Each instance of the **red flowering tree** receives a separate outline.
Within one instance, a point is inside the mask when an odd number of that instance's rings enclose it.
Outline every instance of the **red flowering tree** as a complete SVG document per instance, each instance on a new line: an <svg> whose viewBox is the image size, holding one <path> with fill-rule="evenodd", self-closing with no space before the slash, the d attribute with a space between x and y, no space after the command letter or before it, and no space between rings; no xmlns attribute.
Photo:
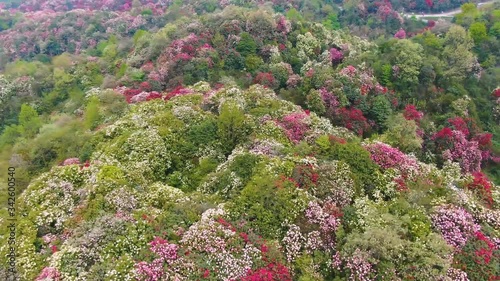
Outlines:
<svg viewBox="0 0 500 281"><path fill-rule="evenodd" d="M271 72L259 72L256 76L253 81L253 83L258 84L260 84L266 86L270 88L275 88L278 86L275 78Z"/></svg>
<svg viewBox="0 0 500 281"><path fill-rule="evenodd" d="M241 277L241 281L291 281L292 277L287 267L281 264L277 263L270 263L266 266L255 270L249 270L248 275L242 278Z"/></svg>
<svg viewBox="0 0 500 281"><path fill-rule="evenodd" d="M414 120L418 125L423 116L423 112L417 110L416 106L411 104L407 104L405 108L403 114L406 120Z"/></svg>
<svg viewBox="0 0 500 281"><path fill-rule="evenodd" d="M356 133L361 136L365 132L367 132L371 128L366 117L363 114L361 110L354 108L347 108L343 107L338 112L337 121L343 126L350 130L354 131Z"/></svg>
<svg viewBox="0 0 500 281"><path fill-rule="evenodd" d="M463 118L459 117L456 117L448 119L448 123L449 123L451 128L455 130L461 131L466 137L468 137L470 133L468 124L467 123Z"/></svg>
<svg viewBox="0 0 500 281"><path fill-rule="evenodd" d="M492 92L492 96L495 98L500 98L500 87L498 88L497 88Z"/></svg>
<svg viewBox="0 0 500 281"><path fill-rule="evenodd" d="M474 178L472 183L468 184L467 187L468 188L474 191L478 192L479 196L481 196L484 201L489 207L493 207L492 186L486 175L481 172L475 172L472 174Z"/></svg>
<svg viewBox="0 0 500 281"><path fill-rule="evenodd" d="M297 184L299 188L306 189L306 190L312 188L317 185L317 184L319 177L318 173L317 173L312 165L301 164L303 165L298 165L294 168L293 175L293 181Z"/></svg>
<svg viewBox="0 0 500 281"><path fill-rule="evenodd" d="M500 250L494 242L481 231L476 231L459 253L454 256L454 266L463 270L467 273L469 280L487 280L489 281L498 280L500 273L498 269L498 264L500 264Z"/></svg>

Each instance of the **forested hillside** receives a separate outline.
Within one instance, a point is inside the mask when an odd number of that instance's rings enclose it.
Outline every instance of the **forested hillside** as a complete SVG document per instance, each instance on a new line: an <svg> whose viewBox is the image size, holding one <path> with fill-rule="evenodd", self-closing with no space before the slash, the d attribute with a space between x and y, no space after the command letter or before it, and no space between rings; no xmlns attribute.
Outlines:
<svg viewBox="0 0 500 281"><path fill-rule="evenodd" d="M458 1L421 2L371 1L202 1L88 0L54 1L0 1L0 179L3 187L15 177L15 193L2 189L1 204L0 256L16 255L17 280L478 280L500 279L500 43L500 3L477 5ZM462 6L452 20L407 18L401 12L413 11L438 12ZM9 232L10 198L15 196L15 252L8 247L13 232ZM10 276L7 257L1 261L0 277Z"/></svg>

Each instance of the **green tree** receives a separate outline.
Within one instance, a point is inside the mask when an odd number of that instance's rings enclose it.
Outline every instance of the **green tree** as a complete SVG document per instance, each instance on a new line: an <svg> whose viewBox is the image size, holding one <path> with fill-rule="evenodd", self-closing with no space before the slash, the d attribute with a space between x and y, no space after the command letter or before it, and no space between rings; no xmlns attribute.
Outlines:
<svg viewBox="0 0 500 281"><path fill-rule="evenodd" d="M245 62L246 70L252 73L254 73L260 66L264 64L264 63L261 57L257 56L258 55L251 54L245 58Z"/></svg>
<svg viewBox="0 0 500 281"><path fill-rule="evenodd" d="M390 102L385 95L380 95L376 97L375 98L369 111L370 117L372 117L382 129L385 128L385 123L387 119L392 113L391 103Z"/></svg>
<svg viewBox="0 0 500 281"><path fill-rule="evenodd" d="M476 4L472 3L466 3L461 6L461 8L462 12L456 15L455 18L455 23L467 27L471 25L474 21L480 17L480 13L477 9Z"/></svg>
<svg viewBox="0 0 500 281"><path fill-rule="evenodd" d="M337 30L341 28L341 26L337 16L338 15L334 13L330 13L327 18L323 21L323 25L330 29L335 30Z"/></svg>
<svg viewBox="0 0 500 281"><path fill-rule="evenodd" d="M42 124L38 114L35 109L30 106L26 104L22 104L19 116L19 130L22 135L27 138L31 138L35 136L38 132L38 131Z"/></svg>
<svg viewBox="0 0 500 281"><path fill-rule="evenodd" d="M385 64L382 66L381 81L382 85L387 86L391 86L392 70L392 68L390 64Z"/></svg>
<svg viewBox="0 0 500 281"><path fill-rule="evenodd" d="M483 41L488 37L487 33L487 29L485 24L481 22L475 22L470 26L469 31L470 36L474 41L477 44L481 43Z"/></svg>
<svg viewBox="0 0 500 281"><path fill-rule="evenodd" d="M89 100L88 104L86 105L84 119L85 117L85 123L84 121L86 128L93 130L91 129L93 129L98 125L101 118L99 110L100 101L97 97L93 96Z"/></svg>
<svg viewBox="0 0 500 281"><path fill-rule="evenodd" d="M288 10L286 14L286 18L292 21L302 21L303 19L301 15L295 8L292 8Z"/></svg>
<svg viewBox="0 0 500 281"><path fill-rule="evenodd" d="M384 142L394 147L397 147L404 152L408 153L411 152L416 152L420 150L423 141L421 137L417 134L418 127L414 120L406 120L404 116L400 113L387 118L386 124L387 131L380 137Z"/></svg>
<svg viewBox="0 0 500 281"><path fill-rule="evenodd" d="M473 69L476 59L474 55L471 51L474 43L463 27L455 25L450 28L446 35L444 44L445 46L443 53L443 60L447 63L444 74L446 75L448 79L455 80L460 80L465 78Z"/></svg>
<svg viewBox="0 0 500 281"><path fill-rule="evenodd" d="M52 65L55 67L63 68L64 69L68 68L72 65L72 61L71 57L68 53L64 53L60 55L52 58Z"/></svg>
<svg viewBox="0 0 500 281"><path fill-rule="evenodd" d="M12 145L15 144L16 139L20 137L21 135L19 131L19 127L15 125L5 127L3 132L0 136L0 149L8 145Z"/></svg>
<svg viewBox="0 0 500 281"><path fill-rule="evenodd" d="M257 47L257 46L254 40L250 34L246 32L242 32L244 33L241 33L241 38L236 48L236 49L241 55L245 57L252 54L255 54Z"/></svg>
<svg viewBox="0 0 500 281"><path fill-rule="evenodd" d="M491 27L489 32L490 36L495 36L496 38L500 38L500 21L495 23L494 23L492 27Z"/></svg>
<svg viewBox="0 0 500 281"><path fill-rule="evenodd" d="M406 39L402 39L397 41L394 45L392 49L395 57L394 62L399 68L399 78L397 82L401 87L405 89L410 88L417 86L419 81L418 79L421 68L423 64L423 48L420 44L411 42L411 41Z"/></svg>
<svg viewBox="0 0 500 281"><path fill-rule="evenodd" d="M234 148L237 144L243 140L245 136L245 130L244 125L245 117L244 113L236 104L232 103L224 103L222 106L219 117L217 122L218 132L221 140L225 140L223 142L225 147L226 153L230 153Z"/></svg>

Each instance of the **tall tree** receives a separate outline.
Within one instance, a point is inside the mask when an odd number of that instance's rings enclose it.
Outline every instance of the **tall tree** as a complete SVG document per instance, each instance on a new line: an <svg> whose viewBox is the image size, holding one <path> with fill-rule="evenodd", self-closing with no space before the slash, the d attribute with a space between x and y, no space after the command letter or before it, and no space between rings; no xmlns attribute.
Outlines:
<svg viewBox="0 0 500 281"><path fill-rule="evenodd" d="M464 28L454 24L446 34L444 45L443 59L446 63L445 74L450 80L461 80L468 76L473 70L477 61L477 59L471 51L473 45L473 41Z"/></svg>
<svg viewBox="0 0 500 281"><path fill-rule="evenodd" d="M42 124L38 114L35 109L30 106L26 104L22 104L19 116L19 126L20 124L19 130L22 135L27 138L31 138L35 136L38 132L38 131Z"/></svg>
<svg viewBox="0 0 500 281"><path fill-rule="evenodd" d="M398 72L396 75L400 78L394 83L399 85L402 89L409 89L413 88L418 85L419 80L418 79L420 73L420 69L423 64L423 48L420 44L411 42L410 40L405 39L401 39L396 42L393 47L394 56L395 54L394 61L395 65L399 68Z"/></svg>

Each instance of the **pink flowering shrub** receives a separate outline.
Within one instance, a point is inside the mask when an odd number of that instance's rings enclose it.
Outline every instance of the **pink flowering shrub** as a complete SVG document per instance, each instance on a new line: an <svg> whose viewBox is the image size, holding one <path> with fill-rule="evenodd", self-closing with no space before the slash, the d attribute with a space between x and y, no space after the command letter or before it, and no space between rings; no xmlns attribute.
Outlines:
<svg viewBox="0 0 500 281"><path fill-rule="evenodd" d="M371 159L382 168L385 169L393 168L399 170L404 178L417 175L419 169L417 159L410 157L396 148L394 148L389 145L380 142L376 142L364 146L370 153Z"/></svg>
<svg viewBox="0 0 500 281"><path fill-rule="evenodd" d="M308 114L301 112L297 112L295 113L291 113L283 117L282 120L278 122L278 125L284 129L285 133L292 142L297 143L301 141L309 130L308 120L309 118Z"/></svg>
<svg viewBox="0 0 500 281"><path fill-rule="evenodd" d="M300 255L303 246L305 242L305 239L301 232L300 227L296 225L290 225L290 226L285 236L282 241L284 246L284 250L286 257L287 261L290 263L294 261L296 257Z"/></svg>
<svg viewBox="0 0 500 281"><path fill-rule="evenodd" d="M305 216L308 220L309 223L318 225L320 229L323 233L333 233L337 228L340 224L340 218L339 220L340 215L339 211L330 202L326 202L322 207L318 202L311 201L308 207L305 212Z"/></svg>
<svg viewBox="0 0 500 281"><path fill-rule="evenodd" d="M161 238L157 237L150 243L150 251L156 256L152 262L136 262L136 272L139 276L139 280L173 280L180 279L197 280L207 278L214 278L218 280L290 280L290 274L287 268L280 264L273 258L267 257L268 246L249 229L243 229L244 224L234 225L223 218L224 211L220 210L209 209L202 216L201 220L193 224L188 230L179 233L181 238L178 244L172 244Z"/></svg>
<svg viewBox="0 0 500 281"><path fill-rule="evenodd" d="M467 123L463 118L459 117L456 117L448 119L448 122L453 130L457 130L463 133L465 137L468 137L470 132L469 131L469 127Z"/></svg>
<svg viewBox="0 0 500 281"><path fill-rule="evenodd" d="M455 130L446 127L432 136L432 138L436 145L436 149L442 152L442 156L444 160L450 160L459 162L463 172L466 173L470 173L480 171L480 167L482 159L482 153L478 146L478 141L468 141L463 131ZM455 124L464 131L465 129L459 125L460 123Z"/></svg>
<svg viewBox="0 0 500 281"><path fill-rule="evenodd" d="M406 34L405 30L401 28L398 32L395 33L394 38L400 39L404 39L406 38Z"/></svg>
<svg viewBox="0 0 500 281"><path fill-rule="evenodd" d="M492 140L493 134L489 133L480 133L472 137L472 140L477 142L481 151L482 160L485 161L492 159L495 157L492 153L491 150L493 146L492 144Z"/></svg>
<svg viewBox="0 0 500 281"><path fill-rule="evenodd" d="M447 277L454 281L469 281L469 279L466 272L462 271L462 270L454 268L449 268L446 275Z"/></svg>
<svg viewBox="0 0 500 281"><path fill-rule="evenodd" d="M247 273L247 276L242 277L240 280L243 281L292 281L292 276L287 267L281 264L277 263L270 263L266 266L256 270L252 270Z"/></svg>
<svg viewBox="0 0 500 281"><path fill-rule="evenodd" d="M187 95L192 93L192 90L187 88L181 87L183 86L179 86L177 87L166 95L165 95L163 99L166 101L167 101L176 96L180 96Z"/></svg>
<svg viewBox="0 0 500 281"><path fill-rule="evenodd" d="M320 88L319 91L322 100L325 107L325 113L327 117L332 118L338 113L338 111L340 104L337 97L331 92L324 88Z"/></svg>
<svg viewBox="0 0 500 281"><path fill-rule="evenodd" d="M161 280L169 275L165 272L164 268L164 264L170 265L178 259L178 246L174 244L170 244L165 240L159 237L155 237L153 241L150 244L150 251L159 256L150 263L144 262L139 262L136 266L138 275L140 280Z"/></svg>
<svg viewBox="0 0 500 281"><path fill-rule="evenodd" d="M61 275L57 269L53 267L45 267L40 274L36 279L36 281L61 281L63 280Z"/></svg>
<svg viewBox="0 0 500 281"><path fill-rule="evenodd" d="M478 147L478 143L475 141L468 141L465 136L461 131L453 131L453 136L454 140L453 147L450 152L451 152L451 160L458 160L460 164L463 171L470 173L480 171L481 160L482 160L481 152Z"/></svg>
<svg viewBox="0 0 500 281"><path fill-rule="evenodd" d="M476 224L471 214L470 214L463 208L450 205L444 205L439 207L438 207L434 214L431 215L432 224L441 234L447 243L457 249L459 249L464 246L467 242L476 232L480 230L480 226Z"/></svg>
<svg viewBox="0 0 500 281"><path fill-rule="evenodd" d="M122 86L124 87L119 87L114 90L125 96L127 104L128 103L136 103L162 98L161 94L155 91L149 92L139 89L130 89L126 87ZM141 83L141 88L147 88L149 84L145 86L146 81L142 85Z"/></svg>
<svg viewBox="0 0 500 281"><path fill-rule="evenodd" d="M368 254L364 253L357 248L351 257L347 257L346 262L346 267L349 271L349 280L366 281L375 280L371 278L375 274L372 264L368 260Z"/></svg>
<svg viewBox="0 0 500 281"><path fill-rule="evenodd" d="M277 25L276 27L277 31L282 33L284 34L288 34L292 30L291 26L291 22L287 20L285 16L280 16L277 21Z"/></svg>
<svg viewBox="0 0 500 281"><path fill-rule="evenodd" d="M358 71L354 66L350 65L341 70L340 73L341 75L353 78L358 72Z"/></svg>
<svg viewBox="0 0 500 281"><path fill-rule="evenodd" d="M302 80L302 79L299 75L295 74L292 75L291 74L286 82L286 84L288 88L295 88L299 85Z"/></svg>
<svg viewBox="0 0 500 281"><path fill-rule="evenodd" d="M63 166L72 165L76 165L80 164L79 158L69 158L65 160L64 160L62 164Z"/></svg>
<svg viewBox="0 0 500 281"><path fill-rule="evenodd" d="M282 241L284 247L284 251L288 262L292 262L304 251L310 253L316 250L325 251L330 253L334 250L336 245L335 238L335 232L341 224L342 211L330 200L325 201L311 201L304 213L305 219L300 226L291 224Z"/></svg>
<svg viewBox="0 0 500 281"><path fill-rule="evenodd" d="M330 51L330 58L332 62L332 63L337 64L342 62L343 58L344 57L342 52L336 48L331 48Z"/></svg>
<svg viewBox="0 0 500 281"><path fill-rule="evenodd" d="M342 211L330 200L322 202L311 201L305 212L305 216L309 225L315 226L319 230L317 239L313 239L314 243L308 241L309 249L312 251L311 246L328 251L330 251L335 248L335 232L341 224ZM309 241L312 236L307 236Z"/></svg>

